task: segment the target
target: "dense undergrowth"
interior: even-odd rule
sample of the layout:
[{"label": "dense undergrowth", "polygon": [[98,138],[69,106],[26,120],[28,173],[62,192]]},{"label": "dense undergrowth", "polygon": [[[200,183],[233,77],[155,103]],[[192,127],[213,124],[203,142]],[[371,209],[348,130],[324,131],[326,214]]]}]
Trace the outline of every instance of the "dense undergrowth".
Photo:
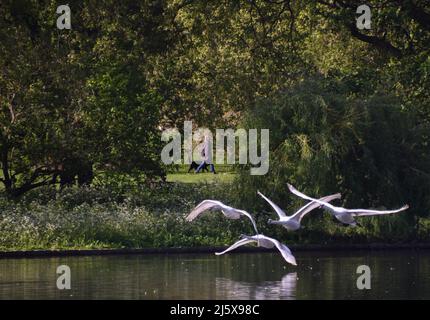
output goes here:
[{"label": "dense undergrowth", "polygon": [[[376,242],[398,243],[430,240],[430,219],[420,219],[413,225],[402,215],[361,219],[362,227],[353,228],[341,226],[327,213],[317,210],[304,219],[303,224],[304,228],[295,233],[287,232],[283,227],[266,224],[268,218],[274,218],[275,214],[256,194],[244,200],[243,195],[250,194],[240,190],[237,184],[226,183],[214,184],[189,184],[169,183],[158,187],[116,191],[110,188],[70,188],[62,190],[51,188],[43,188],[30,192],[20,199],[14,201],[0,197],[0,250],[64,249],[81,248],[119,248],[217,246],[231,244],[243,233],[252,233],[252,227],[246,219],[232,221],[223,218],[221,213],[211,213],[203,215],[191,223],[185,221],[185,217],[194,206],[204,199],[209,198],[218,199],[247,210],[255,216],[261,232],[267,235],[275,237],[289,244],[361,243]],[[294,201],[291,208],[286,206],[287,211],[296,209],[298,202]]]}]

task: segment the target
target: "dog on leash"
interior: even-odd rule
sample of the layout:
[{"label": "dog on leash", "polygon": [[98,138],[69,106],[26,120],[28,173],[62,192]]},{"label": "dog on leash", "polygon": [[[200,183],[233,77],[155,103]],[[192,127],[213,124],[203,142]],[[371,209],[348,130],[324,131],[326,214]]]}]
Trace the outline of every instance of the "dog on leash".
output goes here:
[{"label": "dog on leash", "polygon": [[[199,163],[198,165],[195,161],[192,161],[188,170],[188,174],[191,170],[195,170],[194,171],[199,167]],[[204,171],[208,172],[209,170],[207,169],[208,165],[209,164],[205,164],[207,163],[205,162],[202,169],[202,173]]]}]

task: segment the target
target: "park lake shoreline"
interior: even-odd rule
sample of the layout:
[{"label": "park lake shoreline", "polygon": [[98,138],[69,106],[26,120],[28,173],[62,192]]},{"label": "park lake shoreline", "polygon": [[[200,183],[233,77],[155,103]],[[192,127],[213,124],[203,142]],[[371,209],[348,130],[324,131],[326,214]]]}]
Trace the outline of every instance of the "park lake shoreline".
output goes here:
[{"label": "park lake shoreline", "polygon": [[[55,188],[42,188],[34,190],[19,200],[11,201],[4,197],[0,199],[0,258],[75,256],[159,254],[201,254],[218,252],[237,241],[239,234],[253,234],[250,223],[244,219],[233,221],[222,218],[221,213],[207,214],[192,223],[186,221],[186,215],[203,199],[214,198],[253,213],[260,232],[284,243],[293,251],[367,250],[374,249],[430,248],[430,219],[423,217],[413,220],[404,215],[377,217],[361,220],[362,228],[346,228],[337,222],[328,214],[320,210],[306,220],[306,229],[293,233],[287,232],[282,228],[266,224],[268,218],[274,217],[274,213],[257,198],[256,191],[248,190],[248,194],[256,194],[251,200],[240,197],[244,189],[239,192],[232,183],[225,181],[225,177],[239,179],[234,174],[224,175],[203,174],[189,176],[198,179],[187,183],[174,182],[154,189],[136,187],[124,190],[107,186],[78,188],[72,187],[59,190]],[[268,249],[245,247],[237,252],[264,252]],[[291,211],[302,204],[300,200],[295,204],[284,200]],[[170,174],[169,180],[182,179],[184,168],[178,175]],[[218,179],[210,183],[201,182],[207,177]]]},{"label": "park lake shoreline", "polygon": [[[211,247],[203,246],[201,247],[180,247],[158,248],[119,248],[97,249],[79,249],[43,250],[4,251],[0,251],[0,259],[25,258],[62,257],[85,256],[131,255],[154,254],[205,254],[219,252],[228,248],[217,246]],[[309,251],[343,251],[352,250],[356,251],[361,250],[430,250],[430,243],[402,243],[390,244],[386,243],[352,244],[299,244],[289,245],[290,250],[298,252]],[[277,251],[275,249],[269,249],[258,247],[242,247],[235,250],[235,253],[251,253]]]}]

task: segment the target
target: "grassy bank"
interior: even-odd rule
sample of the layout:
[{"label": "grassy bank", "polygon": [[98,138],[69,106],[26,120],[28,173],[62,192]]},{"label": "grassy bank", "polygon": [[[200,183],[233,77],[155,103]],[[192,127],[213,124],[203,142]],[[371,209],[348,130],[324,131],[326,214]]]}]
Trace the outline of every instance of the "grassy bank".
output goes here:
[{"label": "grassy bank", "polygon": [[184,218],[197,203],[206,198],[219,199],[233,205],[239,205],[255,215],[261,231],[267,235],[275,237],[289,244],[343,244],[380,242],[391,243],[424,242],[430,240],[430,219],[419,220],[419,228],[412,230],[402,215],[364,219],[360,220],[363,227],[349,228],[340,225],[329,215],[320,211],[310,215],[304,221],[304,228],[291,234],[281,227],[266,224],[267,219],[275,214],[267,207],[262,210],[255,204],[264,205],[257,196],[245,202],[238,195],[242,193],[235,184],[223,180],[209,182],[191,183],[170,182],[151,189],[137,187],[130,190],[114,191],[110,188],[70,188],[62,191],[52,188],[39,189],[29,193],[18,201],[12,201],[2,197],[0,201],[0,250],[6,251],[19,250],[48,249],[133,248],[189,247],[206,246],[224,246],[236,241],[241,233],[253,233],[250,223],[245,219],[233,221],[222,218],[220,213],[207,214],[191,223],[186,222]]},{"label": "grassy bank", "polygon": [[181,165],[175,170],[171,170],[167,175],[167,182],[186,183],[205,183],[209,184],[214,183],[230,183],[234,180],[237,175],[231,166],[227,165],[215,165],[215,167],[217,174],[214,174],[210,172],[202,172],[197,174],[192,171],[188,174],[188,166]]}]

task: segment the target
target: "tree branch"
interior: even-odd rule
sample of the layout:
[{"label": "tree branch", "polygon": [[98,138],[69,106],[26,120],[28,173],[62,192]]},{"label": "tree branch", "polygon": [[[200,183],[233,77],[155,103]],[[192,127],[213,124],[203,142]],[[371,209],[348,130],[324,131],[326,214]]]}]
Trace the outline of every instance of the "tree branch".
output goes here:
[{"label": "tree branch", "polygon": [[352,24],[347,25],[347,26],[350,31],[352,36],[364,42],[371,44],[377,48],[385,52],[387,52],[396,57],[401,57],[402,54],[400,49],[399,49],[395,47],[389,42],[381,38],[374,36],[370,36],[362,33],[358,31],[358,30],[354,24]]},{"label": "tree branch", "polygon": [[33,189],[37,188],[41,186],[53,184],[56,182],[45,180],[40,182],[32,184],[25,184],[20,187],[15,189],[10,193],[13,197],[17,197]]},{"label": "tree branch", "polygon": [[9,151],[8,145],[6,141],[3,141],[3,145],[1,149],[1,159],[3,175],[3,181],[2,181],[5,186],[6,191],[10,191],[10,190],[12,186],[12,182],[9,173],[9,168],[8,149]]},{"label": "tree branch", "polygon": [[15,114],[13,108],[13,102],[16,94],[14,93],[12,96],[12,97],[9,103],[8,102],[8,106],[11,116],[11,123],[14,123],[15,121]]}]

